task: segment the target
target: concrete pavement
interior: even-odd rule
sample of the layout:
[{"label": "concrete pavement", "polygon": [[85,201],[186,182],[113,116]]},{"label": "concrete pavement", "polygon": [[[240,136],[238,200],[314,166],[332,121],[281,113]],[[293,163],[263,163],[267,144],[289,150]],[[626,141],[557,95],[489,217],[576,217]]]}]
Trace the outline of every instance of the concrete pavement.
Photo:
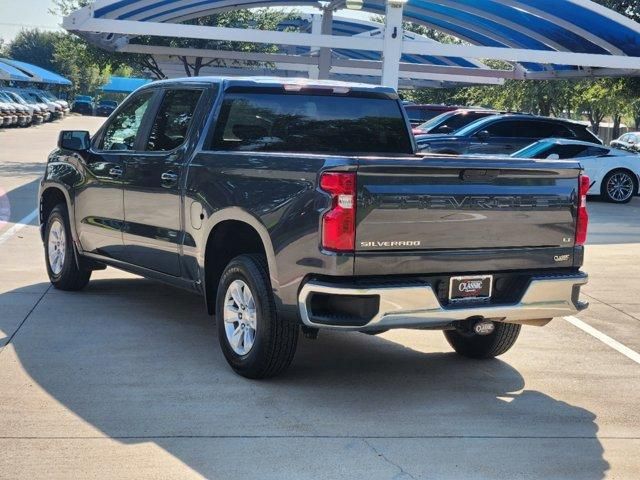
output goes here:
[{"label": "concrete pavement", "polygon": [[[499,360],[475,363],[452,354],[441,333],[399,330],[376,337],[322,332],[316,341],[301,340],[293,366],[285,376],[269,381],[251,382],[230,372],[218,347],[215,328],[199,297],[112,269],[97,272],[87,290],[76,294],[49,289],[39,235],[34,222],[9,236],[2,236],[36,207],[37,178],[60,128],[96,128],[102,119],[72,117],[56,124],[0,133],[0,185],[10,209],[0,223],[0,309],[0,478],[126,478],[311,479],[512,478],[635,479],[640,471],[640,365],[560,318],[544,328],[525,328],[516,346]],[[640,281],[634,273],[640,251],[639,198],[627,207],[591,202],[593,245],[588,247],[586,269],[592,278],[584,293],[593,306],[579,318],[611,337],[640,353]]]}]

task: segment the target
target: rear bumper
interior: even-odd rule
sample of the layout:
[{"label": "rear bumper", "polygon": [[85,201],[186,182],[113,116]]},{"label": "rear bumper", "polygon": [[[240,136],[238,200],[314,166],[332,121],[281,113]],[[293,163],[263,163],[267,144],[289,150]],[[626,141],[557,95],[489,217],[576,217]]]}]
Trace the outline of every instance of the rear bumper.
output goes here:
[{"label": "rear bumper", "polygon": [[[588,282],[588,276],[582,272],[570,275],[542,276],[532,278],[519,301],[506,305],[480,304],[450,307],[442,305],[430,284],[394,286],[373,286],[365,288],[352,287],[311,280],[304,285],[299,294],[299,309],[303,323],[308,327],[366,331],[371,331],[398,328],[446,328],[455,322],[477,317],[499,322],[541,324],[554,317],[573,315],[589,306],[578,300],[580,288]],[[374,308],[368,307],[361,310],[368,312],[357,318],[318,315],[313,310],[312,297],[317,294],[330,301],[332,296],[348,296],[350,301],[357,301],[358,296],[373,302]]]}]

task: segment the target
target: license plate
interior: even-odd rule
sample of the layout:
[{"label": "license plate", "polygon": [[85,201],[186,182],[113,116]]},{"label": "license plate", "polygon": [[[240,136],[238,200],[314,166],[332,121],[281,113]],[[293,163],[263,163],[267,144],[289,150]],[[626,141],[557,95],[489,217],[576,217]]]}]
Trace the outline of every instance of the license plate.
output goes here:
[{"label": "license plate", "polygon": [[450,277],[449,300],[453,302],[475,300],[487,300],[491,299],[493,279],[493,275],[479,275],[475,276],[466,276]]}]

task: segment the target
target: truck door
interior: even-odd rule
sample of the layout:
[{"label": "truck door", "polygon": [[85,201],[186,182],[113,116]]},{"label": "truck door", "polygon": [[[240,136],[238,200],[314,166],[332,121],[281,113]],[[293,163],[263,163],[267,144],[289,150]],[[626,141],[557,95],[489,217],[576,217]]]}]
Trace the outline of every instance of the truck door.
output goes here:
[{"label": "truck door", "polygon": [[122,230],[124,222],[124,209],[122,183],[126,161],[136,154],[138,132],[145,119],[154,94],[152,91],[143,91],[130,98],[108,122],[98,135],[91,149],[82,155],[83,181],[76,189],[75,209],[76,227],[81,245],[84,251],[122,260],[124,253]]},{"label": "truck door", "polygon": [[142,151],[126,159],[123,179],[125,222],[123,237],[127,262],[173,276],[180,276],[180,253],[183,231],[181,212],[181,184],[189,151],[187,136],[197,105],[204,90],[199,88],[168,88],[161,91],[161,97],[153,119],[148,125],[148,129],[142,136],[144,144]]}]

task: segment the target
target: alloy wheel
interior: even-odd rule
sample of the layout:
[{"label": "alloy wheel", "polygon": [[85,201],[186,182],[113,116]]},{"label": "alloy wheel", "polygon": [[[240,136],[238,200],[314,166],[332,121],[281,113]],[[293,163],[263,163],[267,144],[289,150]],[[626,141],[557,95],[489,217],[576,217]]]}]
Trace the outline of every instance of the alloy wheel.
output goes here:
[{"label": "alloy wheel", "polygon": [[59,275],[62,271],[64,264],[66,252],[66,235],[64,226],[60,220],[56,219],[50,225],[48,240],[48,257],[50,269],[54,275]]},{"label": "alloy wheel", "polygon": [[610,198],[617,202],[621,202],[626,200],[633,195],[634,185],[632,178],[627,173],[619,172],[610,177],[607,183],[607,192]]},{"label": "alloy wheel", "polygon": [[254,297],[248,285],[243,280],[235,280],[228,286],[225,296],[224,315],[224,324],[226,336],[229,344],[235,353],[241,356],[247,355],[251,350],[254,344],[256,336],[257,319],[256,306]]}]

